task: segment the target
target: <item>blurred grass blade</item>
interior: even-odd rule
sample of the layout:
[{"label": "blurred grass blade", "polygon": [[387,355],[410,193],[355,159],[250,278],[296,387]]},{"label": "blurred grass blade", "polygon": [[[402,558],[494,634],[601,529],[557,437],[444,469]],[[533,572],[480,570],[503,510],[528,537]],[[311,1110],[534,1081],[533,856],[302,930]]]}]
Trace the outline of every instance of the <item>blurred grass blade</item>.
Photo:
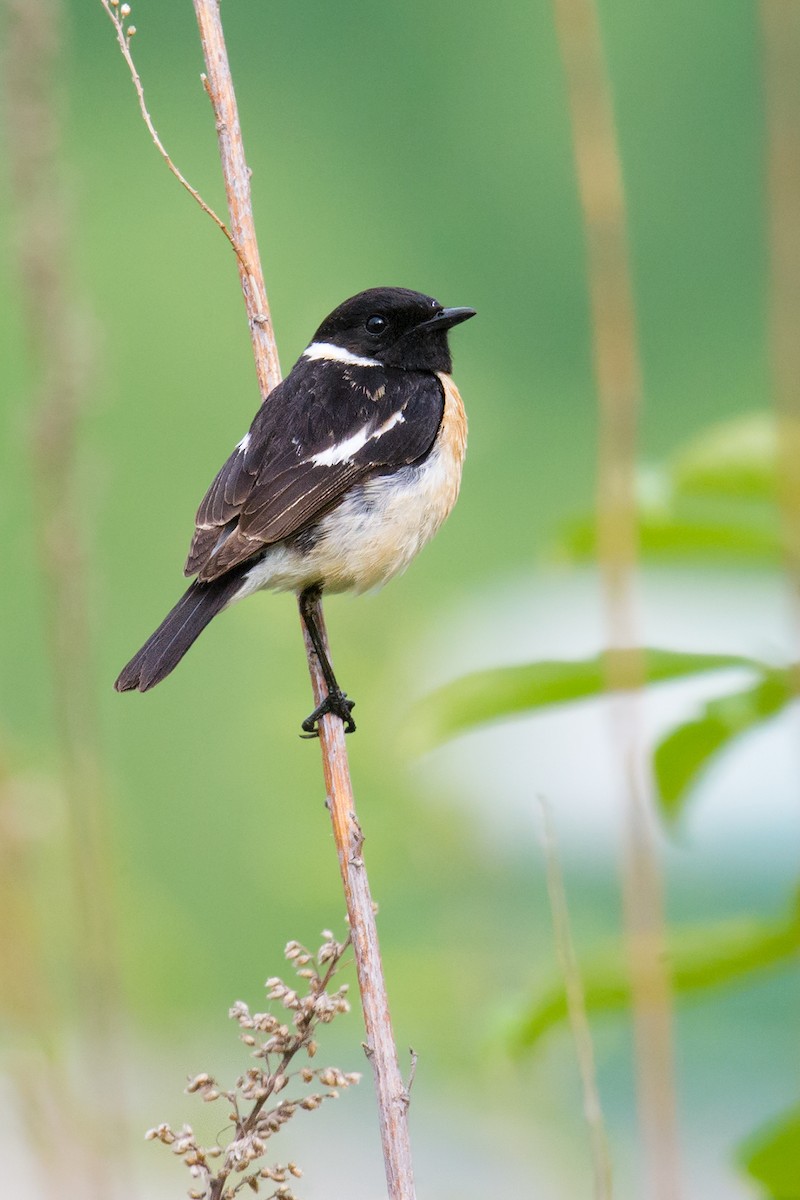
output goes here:
[{"label": "blurred grass blade", "polygon": [[800,1194],[800,1104],[751,1136],[740,1146],[737,1158],[742,1168],[765,1189],[765,1196],[772,1200],[792,1200]]},{"label": "blurred grass blade", "polygon": [[[795,912],[790,919],[779,922],[764,922],[748,919],[738,919],[671,930],[669,937],[669,963],[674,991],[680,995],[724,985],[754,972],[764,970],[795,956],[800,945],[800,920]],[[613,950],[582,968],[586,1006],[590,1012],[613,1011],[627,1008],[631,999],[627,966],[617,945]],[[510,1043],[513,1051],[520,1053],[535,1046],[542,1036],[567,1016],[567,1004],[564,986],[559,983],[534,1001],[510,1032]]]},{"label": "blurred grass blade", "polygon": [[[601,695],[606,689],[609,666],[607,652],[580,660],[542,660],[528,664],[479,671],[456,680],[424,698],[416,708],[410,720],[411,736],[418,747],[426,749],[450,737],[487,722],[525,714],[531,711]],[[688,653],[655,648],[643,649],[646,683],[657,683],[722,668],[748,667],[763,671],[769,669],[755,661],[738,655]],[[614,677],[624,677],[628,663],[632,682],[641,661],[639,651],[617,650]]]},{"label": "blurred grass blade", "polygon": [[795,697],[790,670],[769,670],[761,680],[751,687],[709,702],[704,707],[700,717],[681,726],[668,735],[656,748],[653,759],[654,771],[659,793],[662,813],[672,823],[679,817],[685,803],[714,755],[732,741],[782,710]]}]

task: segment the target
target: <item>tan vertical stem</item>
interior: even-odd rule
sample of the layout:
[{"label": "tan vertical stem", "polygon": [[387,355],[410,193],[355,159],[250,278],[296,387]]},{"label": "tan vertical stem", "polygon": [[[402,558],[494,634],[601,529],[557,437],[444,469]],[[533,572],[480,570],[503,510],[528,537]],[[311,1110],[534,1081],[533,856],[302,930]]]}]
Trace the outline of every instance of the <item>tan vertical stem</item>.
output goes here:
[{"label": "tan vertical stem", "polygon": [[217,0],[193,0],[207,72],[204,82],[215,113],[220,156],[230,217],[230,234],[236,252],[240,278],[248,318],[260,392],[263,400],[280,381],[281,372],[257,242],[251,197],[250,174],[245,157],[237,104]]},{"label": "tan vertical stem", "polygon": [[[391,1200],[414,1200],[415,1192],[407,1117],[408,1095],[400,1073],[381,961],[374,907],[362,851],[364,837],[356,814],[342,721],[329,713],[319,723],[324,777],[354,948],[366,1030],[366,1052],[372,1066],[379,1106],[380,1124],[388,1191]],[[316,706],[325,698],[328,689],[305,627],[304,632]],[[317,607],[316,621],[328,645],[321,606]]]},{"label": "tan vertical stem", "polygon": [[564,979],[569,1021],[571,1026],[583,1091],[584,1113],[589,1130],[594,1178],[594,1200],[612,1200],[612,1170],[604,1121],[597,1083],[593,1043],[587,1014],[583,982],[573,940],[566,894],[552,817],[549,807],[544,799],[540,799],[541,825],[541,841],[546,864],[547,884],[556,943]]},{"label": "tan vertical stem", "polygon": [[[78,450],[81,421],[89,394],[92,365],[91,321],[77,290],[70,250],[71,197],[64,177],[62,121],[63,101],[59,80],[63,12],[60,0],[6,0],[6,38],[2,78],[13,205],[11,225],[19,267],[18,297],[31,370],[31,480],[34,505],[28,519],[38,554],[45,604],[45,629],[61,775],[67,803],[69,865],[74,902],[71,959],[74,971],[83,1066],[92,1083],[78,1082],[83,1093],[92,1097],[83,1110],[65,1095],[53,1097],[60,1122],[69,1127],[73,1145],[83,1157],[81,1186],[85,1195],[112,1195],[112,1159],[124,1174],[122,1116],[124,1083],[119,1051],[120,987],[114,907],[113,865],[93,673],[94,645],[90,625],[88,533],[80,496]],[[94,1097],[103,1095],[103,1148],[90,1144],[85,1132],[99,1126]],[[37,1027],[34,1035],[46,1041],[51,1031]],[[65,1195],[75,1182],[66,1171]]]},{"label": "tan vertical stem", "polygon": [[800,628],[800,223],[800,8],[795,0],[762,0],[761,15],[764,45],[767,139],[767,193],[769,232],[769,308],[772,375],[778,426],[778,494],[783,526],[784,559],[790,583],[796,630]]},{"label": "tan vertical stem", "polygon": [[[600,414],[598,478],[598,547],[608,635],[607,680],[609,691],[632,685],[614,651],[638,644],[636,578],[637,546],[635,472],[637,416],[642,390],[628,248],[624,191],[610,91],[595,0],[553,0],[570,104],[577,176],[585,230],[595,372]],[[625,777],[627,813],[623,866],[624,913],[631,975],[639,1115],[646,1155],[647,1193],[658,1200],[677,1200],[680,1194],[679,1160],[673,1065],[671,988],[665,965],[663,895],[642,758],[641,718],[638,692],[629,690],[609,699],[616,742]],[[644,683],[643,661],[634,677]]]},{"label": "tan vertical stem", "polygon": [[[374,910],[361,851],[363,838],[355,809],[342,721],[328,714],[320,721],[320,742],[326,790],[347,905],[367,1037],[366,1046],[374,1077],[388,1191],[391,1200],[414,1200],[415,1195],[407,1117],[408,1097],[400,1073],[379,949]],[[280,381],[280,370],[256,239],[251,200],[250,174],[246,163],[234,91],[217,0],[194,0],[207,71],[206,86],[215,114],[230,217],[230,230],[237,256],[259,380],[263,397]],[[306,648],[315,704],[327,694],[315,653],[306,633]],[[315,618],[328,648],[321,603],[316,601]]]}]

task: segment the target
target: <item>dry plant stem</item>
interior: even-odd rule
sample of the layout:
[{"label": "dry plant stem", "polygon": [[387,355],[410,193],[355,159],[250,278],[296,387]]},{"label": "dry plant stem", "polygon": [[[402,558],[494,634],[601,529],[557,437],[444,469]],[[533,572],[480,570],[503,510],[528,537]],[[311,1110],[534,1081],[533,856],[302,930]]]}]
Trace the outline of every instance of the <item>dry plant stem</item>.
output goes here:
[{"label": "dry plant stem", "polygon": [[[409,1097],[400,1072],[380,954],[374,907],[362,853],[363,837],[355,809],[342,721],[334,715],[325,714],[319,723],[324,777],[345,895],[362,1001],[366,1033],[366,1050],[373,1072],[377,1096],[388,1191],[391,1200],[413,1200],[415,1193],[407,1117]],[[327,694],[326,682],[305,626],[304,635],[311,674],[315,705],[320,704]],[[327,638],[321,606],[317,600],[314,617],[327,645]]]},{"label": "dry plant stem", "polygon": [[[80,1164],[73,1161],[65,1172],[65,1164],[76,1157],[70,1143],[73,1133],[63,1111],[69,1109],[70,1088],[54,1044],[58,1028],[59,1010],[52,991],[40,921],[31,900],[41,885],[40,839],[29,829],[31,792],[12,773],[0,747],[0,911],[3,915],[3,935],[0,939],[0,1021],[12,1036],[8,1037],[4,1066],[9,1094],[14,1094],[14,1114],[23,1128],[29,1145],[38,1149],[33,1157],[41,1195],[76,1195],[66,1189],[65,1173],[68,1179]],[[40,1136],[46,1127],[49,1136]]]},{"label": "dry plant stem", "polygon": [[769,230],[769,314],[773,387],[778,423],[778,495],[783,527],[784,557],[794,611],[796,638],[800,632],[800,336],[800,228],[797,221],[800,210],[800,7],[791,0],[762,0],[761,13],[764,47],[767,129],[767,191]]},{"label": "dry plant stem", "polygon": [[[86,1144],[85,1132],[71,1128],[72,1142],[86,1152],[81,1194],[111,1195],[107,1164],[123,1155],[120,1105],[122,1077],[118,1046],[119,985],[112,881],[113,867],[92,669],[94,647],[89,625],[90,591],[86,524],[79,489],[79,426],[90,389],[93,352],[90,317],[77,292],[70,249],[71,200],[64,180],[61,120],[63,98],[58,84],[62,18],[60,0],[7,0],[7,41],[3,74],[16,248],[19,262],[18,292],[31,369],[31,478],[34,502],[30,518],[43,580],[53,700],[67,808],[71,882],[74,899],[74,945],[70,947],[82,1023],[81,1057],[91,1078],[80,1085],[85,1095],[103,1096],[104,1154]],[[77,1113],[73,1097],[61,1095],[56,1102],[65,1121],[84,1116],[86,1129],[99,1128],[98,1112]]]},{"label": "dry plant stem", "polygon": [[281,371],[257,243],[250,188],[250,172],[245,157],[237,105],[220,16],[218,0],[193,0],[200,33],[207,74],[203,81],[215,114],[220,154],[230,217],[230,232],[237,255],[240,279],[248,317],[260,392],[263,400],[280,381]]},{"label": "dry plant stem", "polygon": [[[624,190],[609,86],[595,0],[553,0],[570,103],[578,184],[585,229],[595,369],[600,411],[598,482],[598,549],[608,628],[607,684],[610,691],[631,682],[623,678],[613,650],[637,645],[635,457],[637,414],[642,392],[627,241]],[[623,897],[632,989],[639,1113],[647,1159],[647,1193],[658,1200],[677,1200],[681,1192],[673,1060],[671,987],[666,968],[662,886],[642,752],[640,694],[637,688],[608,699],[626,785],[627,813],[623,868]],[[644,681],[643,663],[637,674]]]},{"label": "dry plant stem", "polygon": [[564,978],[569,1019],[575,1045],[583,1092],[584,1111],[589,1128],[593,1167],[595,1200],[612,1200],[612,1169],[597,1082],[593,1047],[586,1009],[583,983],[572,938],[566,894],[559,859],[552,814],[546,801],[540,797],[539,802],[541,817],[541,841],[546,864],[547,884],[557,949]]},{"label": "dry plant stem", "polygon": [[[375,916],[361,851],[362,838],[355,811],[342,723],[338,717],[327,715],[320,721],[320,742],[327,795],[345,891],[367,1036],[367,1051],[373,1069],[389,1197],[393,1200],[413,1200],[415,1194],[407,1118],[408,1098],[400,1075],[377,939]],[[217,0],[194,0],[207,71],[205,84],[215,115],[233,239],[238,251],[240,274],[260,387],[264,397],[280,380],[280,369],[255,234],[250,187],[250,174],[245,158],[235,96]],[[307,655],[316,704],[324,697],[324,681],[304,626]],[[317,600],[314,615],[328,647],[321,604]]]}]

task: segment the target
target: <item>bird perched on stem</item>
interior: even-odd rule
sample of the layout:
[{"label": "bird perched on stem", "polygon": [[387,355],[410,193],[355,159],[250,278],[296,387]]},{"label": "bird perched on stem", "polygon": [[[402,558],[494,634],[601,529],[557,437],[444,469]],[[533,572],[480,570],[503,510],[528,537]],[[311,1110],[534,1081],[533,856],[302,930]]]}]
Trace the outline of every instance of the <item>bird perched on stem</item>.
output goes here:
[{"label": "bird perched on stem", "polygon": [[472,308],[445,308],[429,296],[402,288],[375,288],[346,300],[326,318],[288,376],[265,399],[250,427],[212,483],[199,508],[185,572],[196,579],[153,634],[123,670],[115,684],[118,691],[149,690],[172,671],[211,619],[233,603],[261,589],[298,592],[301,612],[324,674],[329,694],[301,726],[312,737],[324,712],[339,715],[348,733],[355,729],[351,702],[336,681],[311,609],[320,592],[364,591],[381,585],[406,567],[448,516],[458,495],[468,427],[462,402],[451,376],[448,330],[476,314]]}]

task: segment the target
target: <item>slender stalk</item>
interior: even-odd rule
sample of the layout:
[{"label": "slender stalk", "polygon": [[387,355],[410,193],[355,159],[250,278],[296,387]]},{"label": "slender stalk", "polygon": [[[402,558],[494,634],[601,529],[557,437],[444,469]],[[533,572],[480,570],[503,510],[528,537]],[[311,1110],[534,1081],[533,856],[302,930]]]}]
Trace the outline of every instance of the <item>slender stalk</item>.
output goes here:
[{"label": "slender stalk", "polygon": [[[380,954],[374,906],[362,852],[364,838],[355,807],[342,722],[339,718],[328,714],[320,719],[320,737],[324,776],[354,949],[366,1031],[365,1050],[372,1066],[378,1100],[381,1135],[388,1190],[391,1200],[414,1200],[415,1192],[407,1116],[409,1097],[400,1072]],[[327,694],[326,683],[307,630],[303,627],[315,704],[320,704]],[[321,606],[317,603],[316,621],[327,645],[327,638]]]},{"label": "slender stalk", "polygon": [[573,1036],[583,1092],[584,1112],[589,1130],[594,1178],[594,1200],[612,1200],[612,1170],[602,1110],[597,1085],[594,1052],[586,1008],[583,983],[572,937],[566,894],[560,865],[552,814],[546,801],[540,797],[541,829],[541,842],[546,863],[547,885],[556,943],[565,984],[568,1014]]},{"label": "slender stalk", "polygon": [[230,234],[237,256],[240,278],[249,324],[258,380],[262,399],[280,382],[281,372],[258,247],[252,205],[249,169],[246,162],[236,99],[223,31],[218,0],[193,0],[207,72],[203,79],[215,115],[222,168],[230,217]]},{"label": "slender stalk", "polygon": [[797,226],[800,209],[800,8],[790,0],[762,0],[761,4],[767,127],[767,192],[769,243],[769,312],[772,377],[778,429],[778,496],[783,526],[784,557],[795,621],[795,637],[800,629],[800,336],[800,231]]},{"label": "slender stalk", "polygon": [[[31,371],[30,424],[30,471],[33,499],[28,525],[36,544],[44,596],[53,712],[60,752],[60,771],[67,803],[70,882],[74,906],[71,953],[80,1019],[81,1057],[92,1086],[82,1079],[80,1089],[91,1097],[103,1096],[103,1154],[88,1144],[85,1131],[100,1127],[97,1110],[83,1111],[66,1095],[57,1096],[58,1117],[83,1155],[81,1194],[107,1197],[113,1193],[111,1161],[122,1169],[126,1140],[122,1127],[123,1073],[120,1060],[119,1024],[121,1005],[114,904],[113,860],[93,673],[94,644],[90,624],[89,536],[80,494],[79,438],[83,414],[90,394],[93,368],[92,322],[79,293],[70,248],[71,198],[64,174],[59,50],[62,44],[63,4],[58,0],[5,0],[7,41],[2,73],[13,208],[12,225],[18,261],[18,296]],[[31,1004],[29,1018],[36,1022],[36,1009]],[[70,1170],[63,1188],[72,1186]]]},{"label": "slender stalk", "polygon": [[[326,790],[345,893],[367,1035],[366,1050],[373,1069],[389,1197],[393,1200],[413,1200],[415,1194],[407,1119],[408,1097],[400,1073],[380,955],[374,909],[362,854],[363,836],[356,815],[342,723],[338,717],[325,715],[320,722],[320,742]],[[237,106],[217,0],[193,0],[208,74],[204,81],[215,115],[230,218],[230,229],[237,256],[259,382],[263,397],[280,381],[280,369],[256,239],[250,187],[250,175],[245,158]],[[316,705],[325,697],[325,686],[316,655],[304,628],[308,661]],[[315,602],[315,619],[328,647],[321,603]]]},{"label": "slender stalk", "polygon": [[[632,687],[613,651],[638,645],[635,461],[637,418],[642,390],[628,249],[624,190],[612,105],[595,0],[553,0],[570,104],[578,185],[585,229],[595,369],[600,416],[598,478],[598,547],[608,635],[607,682],[609,690]],[[614,734],[625,779],[627,802],[626,837],[623,852],[623,902],[632,988],[639,1114],[646,1154],[647,1192],[658,1200],[676,1200],[681,1193],[672,1042],[672,996],[666,967],[662,881],[655,844],[648,784],[643,767],[640,696],[637,688],[610,698]],[[636,677],[644,683],[642,662]]]}]

